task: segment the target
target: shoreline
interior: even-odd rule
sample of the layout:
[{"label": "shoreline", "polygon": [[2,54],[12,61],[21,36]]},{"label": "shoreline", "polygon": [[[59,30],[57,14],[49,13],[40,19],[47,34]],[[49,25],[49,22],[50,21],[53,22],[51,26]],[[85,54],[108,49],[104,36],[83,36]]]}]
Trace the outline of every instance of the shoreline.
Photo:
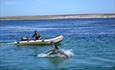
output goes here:
[{"label": "shoreline", "polygon": [[115,14],[69,14],[65,15],[50,15],[36,16],[8,16],[0,17],[0,20],[43,20],[56,19],[82,19],[95,18],[115,18]]}]

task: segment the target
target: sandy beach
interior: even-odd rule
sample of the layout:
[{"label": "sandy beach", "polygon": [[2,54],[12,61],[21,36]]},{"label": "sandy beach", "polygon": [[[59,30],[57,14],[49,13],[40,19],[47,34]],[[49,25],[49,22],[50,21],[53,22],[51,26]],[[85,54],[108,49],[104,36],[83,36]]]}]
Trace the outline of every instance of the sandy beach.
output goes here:
[{"label": "sandy beach", "polygon": [[115,18],[115,14],[66,14],[64,15],[49,15],[35,16],[7,16],[3,17],[5,16],[1,17],[0,16],[0,20],[34,20],[47,19],[80,19],[83,18],[83,19],[87,18],[85,19],[90,18]]}]

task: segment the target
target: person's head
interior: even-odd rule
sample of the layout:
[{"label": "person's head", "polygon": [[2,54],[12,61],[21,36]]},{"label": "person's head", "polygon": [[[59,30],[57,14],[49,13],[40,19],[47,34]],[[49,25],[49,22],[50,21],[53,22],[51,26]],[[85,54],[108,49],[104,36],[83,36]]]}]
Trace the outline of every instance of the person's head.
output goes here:
[{"label": "person's head", "polygon": [[35,31],[35,34],[39,34],[39,32],[37,31]]},{"label": "person's head", "polygon": [[35,33],[37,33],[37,30],[35,30]]}]

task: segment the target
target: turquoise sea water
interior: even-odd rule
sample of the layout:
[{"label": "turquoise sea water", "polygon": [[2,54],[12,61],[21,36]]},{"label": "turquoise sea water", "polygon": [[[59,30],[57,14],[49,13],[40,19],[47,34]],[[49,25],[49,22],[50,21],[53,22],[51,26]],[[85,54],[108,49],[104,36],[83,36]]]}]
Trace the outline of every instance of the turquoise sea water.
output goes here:
[{"label": "turquoise sea water", "polygon": [[[58,20],[11,20],[0,20],[0,70],[115,70],[115,18],[111,19],[78,19]],[[44,38],[49,38],[54,37],[58,35],[63,35],[64,37],[64,41],[59,45],[61,49],[71,49],[73,50],[74,56],[71,58],[66,59],[62,58],[43,58],[37,57],[37,54],[46,52],[47,51],[53,48],[51,47],[53,46],[17,46],[10,43],[20,39],[23,36],[27,36],[31,37],[33,33],[36,29],[37,30],[41,33],[43,39]]]}]

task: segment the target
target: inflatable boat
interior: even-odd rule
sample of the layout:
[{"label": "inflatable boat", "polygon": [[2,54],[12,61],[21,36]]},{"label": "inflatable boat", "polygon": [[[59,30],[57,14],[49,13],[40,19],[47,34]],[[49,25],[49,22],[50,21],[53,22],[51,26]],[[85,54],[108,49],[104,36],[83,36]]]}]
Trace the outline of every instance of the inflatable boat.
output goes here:
[{"label": "inflatable boat", "polygon": [[46,39],[36,40],[32,40],[22,41],[18,41],[14,42],[14,44],[19,45],[50,45],[51,43],[52,42],[57,43],[61,42],[64,38],[61,34],[60,36],[58,36],[54,38]]}]

